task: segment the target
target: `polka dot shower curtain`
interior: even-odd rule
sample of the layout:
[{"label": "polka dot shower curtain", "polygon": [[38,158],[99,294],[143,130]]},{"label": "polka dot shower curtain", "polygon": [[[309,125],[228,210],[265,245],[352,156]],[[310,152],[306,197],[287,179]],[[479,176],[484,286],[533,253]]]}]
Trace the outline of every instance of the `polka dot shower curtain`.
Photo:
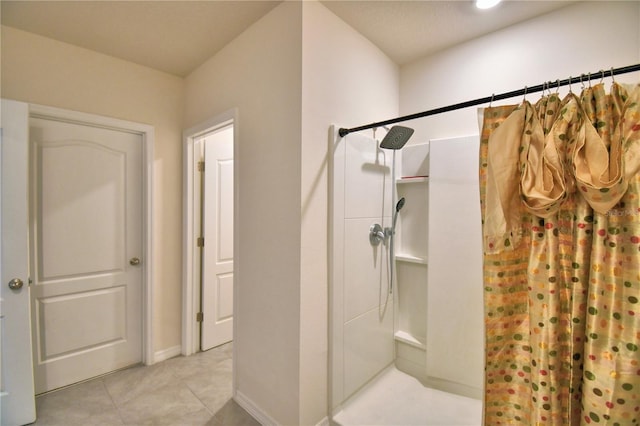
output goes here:
[{"label": "polka dot shower curtain", "polygon": [[484,287],[486,338],[486,355],[484,425],[640,425],[640,85],[624,85],[613,82],[608,93],[603,83],[584,89],[580,95],[570,93],[562,99],[556,94],[549,94],[534,104],[524,100],[521,105],[485,108],[480,153],[480,177],[484,246]]}]

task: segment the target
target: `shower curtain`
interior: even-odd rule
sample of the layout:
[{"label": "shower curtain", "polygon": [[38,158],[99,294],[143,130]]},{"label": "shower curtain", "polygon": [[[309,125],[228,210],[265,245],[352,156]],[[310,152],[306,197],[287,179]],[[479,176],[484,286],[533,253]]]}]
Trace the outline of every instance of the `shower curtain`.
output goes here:
[{"label": "shower curtain", "polygon": [[484,253],[485,340],[486,346],[484,424],[488,426],[504,424],[541,425],[584,425],[588,424],[629,425],[640,423],[640,86],[613,83],[608,94],[603,83],[583,89],[580,96],[570,92],[563,100],[556,94],[549,94],[533,104],[525,100],[518,106],[488,107],[484,112],[480,154],[480,183]]}]

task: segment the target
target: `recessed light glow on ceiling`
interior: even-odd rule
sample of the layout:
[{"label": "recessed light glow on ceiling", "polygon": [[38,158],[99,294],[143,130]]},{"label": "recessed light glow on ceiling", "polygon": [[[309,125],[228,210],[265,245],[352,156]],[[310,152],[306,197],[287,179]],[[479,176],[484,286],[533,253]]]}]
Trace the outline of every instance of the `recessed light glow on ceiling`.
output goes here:
[{"label": "recessed light glow on ceiling", "polygon": [[476,0],[476,7],[479,9],[487,9],[492,8],[499,4],[501,0]]}]

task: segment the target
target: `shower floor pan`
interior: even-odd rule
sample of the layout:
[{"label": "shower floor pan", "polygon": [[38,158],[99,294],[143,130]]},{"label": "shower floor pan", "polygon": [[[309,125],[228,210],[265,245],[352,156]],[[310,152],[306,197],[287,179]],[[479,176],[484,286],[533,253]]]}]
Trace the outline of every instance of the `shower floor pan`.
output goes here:
[{"label": "shower floor pan", "polygon": [[332,424],[339,426],[371,426],[375,425],[402,426],[418,425],[423,426],[480,426],[482,422],[482,401],[449,393],[425,387],[415,378],[391,366],[384,371],[345,403],[340,411],[334,416]]}]

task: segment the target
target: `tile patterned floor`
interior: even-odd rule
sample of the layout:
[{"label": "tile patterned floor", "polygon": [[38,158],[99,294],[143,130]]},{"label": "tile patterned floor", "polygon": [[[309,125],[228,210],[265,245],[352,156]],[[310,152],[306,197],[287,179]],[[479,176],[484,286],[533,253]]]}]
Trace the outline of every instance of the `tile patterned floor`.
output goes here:
[{"label": "tile patterned floor", "polygon": [[176,357],[151,366],[136,366],[36,397],[37,420],[34,426],[125,426],[154,425],[191,426],[207,425],[212,426],[259,426],[258,422],[232,400],[232,347],[231,343],[187,357]]}]

